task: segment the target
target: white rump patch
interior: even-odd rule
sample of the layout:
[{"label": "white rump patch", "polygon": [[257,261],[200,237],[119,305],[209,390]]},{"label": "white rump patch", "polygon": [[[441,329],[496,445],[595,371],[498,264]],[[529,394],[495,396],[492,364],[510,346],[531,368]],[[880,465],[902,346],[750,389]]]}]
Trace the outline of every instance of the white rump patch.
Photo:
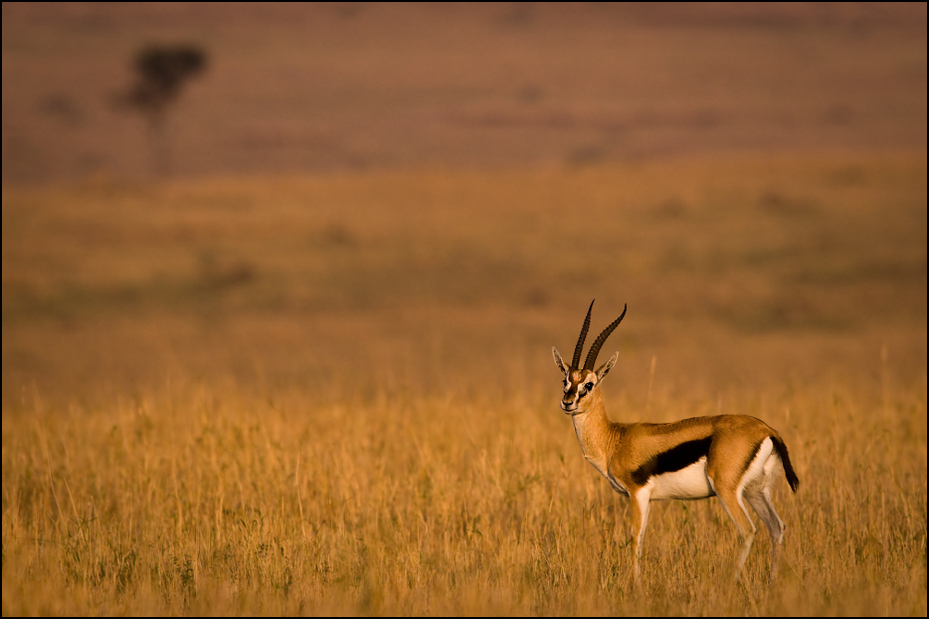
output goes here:
[{"label": "white rump patch", "polygon": [[769,436],[762,441],[757,452],[743,475],[737,490],[737,495],[740,501],[743,493],[747,488],[751,491],[757,491],[764,483],[765,477],[769,475],[773,465],[777,463],[778,459],[774,447],[772,439]]}]

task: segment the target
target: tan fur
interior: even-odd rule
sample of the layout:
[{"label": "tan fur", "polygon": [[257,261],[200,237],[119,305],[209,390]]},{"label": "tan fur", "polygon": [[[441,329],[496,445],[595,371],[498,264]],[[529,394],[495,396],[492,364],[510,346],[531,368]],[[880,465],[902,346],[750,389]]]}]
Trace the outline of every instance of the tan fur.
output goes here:
[{"label": "tan fur", "polygon": [[[777,547],[783,537],[784,526],[777,515],[770,500],[770,490],[780,457],[774,446],[778,440],[783,448],[783,441],[775,430],[756,418],[742,415],[725,415],[693,418],[665,424],[636,423],[628,424],[612,422],[607,415],[599,384],[616,360],[618,354],[596,371],[572,368],[565,364],[557,350],[552,349],[556,364],[566,377],[562,407],[572,418],[579,443],[587,460],[609,480],[614,489],[631,497],[636,505],[633,514],[633,537],[635,576],[639,578],[639,559],[654,489],[659,482],[670,480],[676,472],[666,476],[653,476],[643,482],[640,470],[652,459],[686,443],[710,439],[704,465],[702,459],[680,472],[681,486],[693,489],[680,498],[697,499],[717,496],[737,528],[741,542],[736,565],[736,579],[741,572],[753,541],[756,529],[747,511],[749,504],[764,522],[772,538],[771,574],[773,578]],[[788,461],[784,466],[794,475]],[[703,482],[698,479],[699,474],[705,475]],[[791,485],[797,486],[795,474]]]}]

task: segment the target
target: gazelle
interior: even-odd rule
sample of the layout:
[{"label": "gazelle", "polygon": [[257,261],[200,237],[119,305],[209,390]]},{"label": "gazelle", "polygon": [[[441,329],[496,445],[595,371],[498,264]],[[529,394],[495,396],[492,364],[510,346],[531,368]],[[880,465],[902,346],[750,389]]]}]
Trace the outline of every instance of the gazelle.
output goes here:
[{"label": "gazelle", "polygon": [[741,543],[736,570],[736,579],[741,574],[755,536],[756,529],[746,507],[746,501],[766,525],[772,540],[771,574],[773,578],[778,545],[782,542],[785,527],[772,504],[770,493],[778,469],[781,464],[791,488],[795,493],[799,482],[790,462],[786,445],[778,433],[759,419],[744,415],[723,415],[692,418],[670,423],[615,423],[608,418],[599,385],[618,360],[618,352],[599,368],[593,369],[601,346],[626,315],[626,306],[618,318],[603,330],[591,346],[583,366],[578,365],[590,323],[593,300],[583,324],[570,366],[566,364],[556,348],[552,349],[555,362],[564,375],[564,391],[560,408],[571,417],[584,456],[609,482],[613,489],[633,500],[633,540],[635,580],[640,578],[639,562],[651,501],[672,499],[693,500],[717,496],[737,529]]}]

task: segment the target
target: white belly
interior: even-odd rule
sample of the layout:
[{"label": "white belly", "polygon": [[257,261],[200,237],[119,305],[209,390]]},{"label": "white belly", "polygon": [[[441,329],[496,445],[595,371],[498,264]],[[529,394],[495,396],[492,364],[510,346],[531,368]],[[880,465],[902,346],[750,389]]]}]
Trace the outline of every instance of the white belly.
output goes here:
[{"label": "white belly", "polygon": [[680,499],[682,500],[699,499],[716,496],[706,475],[706,457],[702,457],[696,462],[680,470],[655,476],[650,479],[647,485],[651,487],[650,500]]}]

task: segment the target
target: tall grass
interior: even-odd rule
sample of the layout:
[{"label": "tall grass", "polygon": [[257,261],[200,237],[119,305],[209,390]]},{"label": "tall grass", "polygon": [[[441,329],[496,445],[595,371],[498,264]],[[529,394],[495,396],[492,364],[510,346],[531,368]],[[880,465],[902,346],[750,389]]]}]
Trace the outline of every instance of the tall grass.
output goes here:
[{"label": "tall grass", "polygon": [[[926,494],[925,157],[902,155],[596,166],[570,170],[471,172],[426,171],[303,179],[205,181],[159,188],[95,187],[3,192],[3,614],[791,614],[926,615]],[[737,532],[716,501],[656,503],[645,543],[643,586],[632,586],[629,505],[583,460],[569,421],[557,407],[561,382],[550,356],[550,345],[570,346],[591,296],[597,296],[594,330],[628,301],[629,315],[612,339],[622,359],[605,384],[608,410],[616,420],[668,421],[701,414],[740,413],[761,417],[784,435],[802,485],[795,496],[780,482],[774,499],[787,528],[777,581],[767,584],[768,538],[762,530],[749,559],[746,585],[730,582]]]},{"label": "tall grass", "polygon": [[[748,565],[751,576],[747,590],[730,582],[736,531],[716,501],[656,505],[646,544],[643,587],[636,591],[631,580],[630,507],[583,461],[568,422],[543,395],[421,397],[405,392],[330,401],[297,392],[272,401],[187,383],[113,403],[104,410],[48,410],[30,397],[25,409],[4,413],[3,614],[289,614],[293,613],[510,614],[821,614],[918,615],[925,612],[926,544],[926,410],[924,386],[897,388],[886,403],[870,401],[851,388],[810,385],[761,404],[756,393],[733,394],[733,409],[767,419],[787,436],[802,484],[795,497],[780,483],[776,500],[788,528],[777,582],[767,587],[767,536],[761,532]],[[691,415],[710,411],[717,403],[668,397],[660,401],[663,414]]]}]

